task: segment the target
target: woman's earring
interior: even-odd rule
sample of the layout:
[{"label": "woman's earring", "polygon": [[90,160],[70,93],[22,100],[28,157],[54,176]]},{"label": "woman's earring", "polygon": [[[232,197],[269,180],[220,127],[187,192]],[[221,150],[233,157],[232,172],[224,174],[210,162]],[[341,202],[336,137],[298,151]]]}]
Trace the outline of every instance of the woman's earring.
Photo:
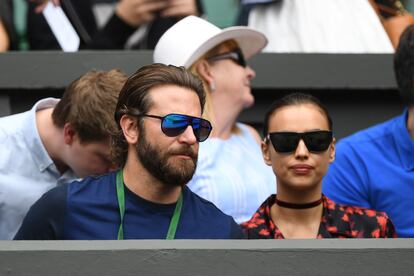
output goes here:
[{"label": "woman's earring", "polygon": [[210,82],[209,84],[209,88],[211,92],[215,91],[216,89],[215,83],[214,82]]}]

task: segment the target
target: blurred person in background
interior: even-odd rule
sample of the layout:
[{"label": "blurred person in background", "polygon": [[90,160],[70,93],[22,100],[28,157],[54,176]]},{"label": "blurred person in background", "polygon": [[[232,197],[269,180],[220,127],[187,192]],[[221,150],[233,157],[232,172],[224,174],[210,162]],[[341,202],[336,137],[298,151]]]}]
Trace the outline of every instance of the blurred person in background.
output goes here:
[{"label": "blurred person in background", "polygon": [[[125,47],[136,49],[153,49],[156,43],[163,32],[183,17],[190,15],[201,15],[203,11],[200,0],[122,0],[116,1],[82,0],[60,0],[60,4],[77,32],[81,40],[80,49],[124,49]],[[29,3],[28,18],[28,38],[31,50],[61,49],[43,15],[39,12],[44,6],[39,7],[39,2],[47,3],[47,0],[36,0]]]},{"label": "blurred person in background", "polygon": [[9,48],[9,38],[5,28],[0,18],[0,52],[3,52],[8,50]]},{"label": "blurred person in background", "polygon": [[225,213],[234,217],[238,223],[245,221],[250,218],[262,201],[275,191],[275,178],[270,169],[263,163],[260,148],[260,137],[256,130],[245,124],[236,122],[240,113],[254,104],[254,99],[251,89],[251,82],[255,75],[254,70],[245,62],[254,55],[260,52],[267,42],[266,37],[261,33],[246,27],[230,27],[222,30],[210,23],[198,17],[190,16],[183,19],[166,31],[157,44],[154,51],[154,62],[184,66],[202,79],[206,92],[206,107],[203,116],[213,123],[212,137],[200,146],[199,158],[196,173],[188,185],[193,192],[212,202]]},{"label": "blurred person in background", "polygon": [[0,3],[0,51],[14,50],[18,49],[18,42],[14,24],[13,5],[13,0],[1,0]]},{"label": "blurred person in background", "polygon": [[377,13],[382,23],[384,28],[388,35],[394,48],[397,48],[401,35],[406,28],[410,25],[414,24],[414,17],[405,7],[403,1],[397,0],[370,0],[370,3]]},{"label": "blurred person in background", "polygon": [[414,17],[406,11],[400,0],[242,0],[242,10],[239,17],[239,24],[246,25],[264,33],[268,37],[269,43],[263,51],[270,52],[298,52],[341,53],[392,53],[398,42],[399,37],[405,27],[414,23]]}]

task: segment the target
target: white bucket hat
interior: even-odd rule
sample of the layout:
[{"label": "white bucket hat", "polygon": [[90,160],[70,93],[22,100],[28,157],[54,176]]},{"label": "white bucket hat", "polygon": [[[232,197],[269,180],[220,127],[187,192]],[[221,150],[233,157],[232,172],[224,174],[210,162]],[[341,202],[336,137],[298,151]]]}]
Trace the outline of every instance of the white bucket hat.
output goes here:
[{"label": "white bucket hat", "polygon": [[207,21],[195,16],[188,16],[175,24],[164,33],[159,40],[154,50],[153,62],[158,63],[162,63],[167,65],[171,64],[177,66],[183,66],[188,68],[196,61],[207,52],[213,48],[226,40],[233,39],[237,42],[245,58],[248,59],[263,49],[267,45],[267,40],[264,34],[245,26],[237,26],[221,29],[212,24]]}]

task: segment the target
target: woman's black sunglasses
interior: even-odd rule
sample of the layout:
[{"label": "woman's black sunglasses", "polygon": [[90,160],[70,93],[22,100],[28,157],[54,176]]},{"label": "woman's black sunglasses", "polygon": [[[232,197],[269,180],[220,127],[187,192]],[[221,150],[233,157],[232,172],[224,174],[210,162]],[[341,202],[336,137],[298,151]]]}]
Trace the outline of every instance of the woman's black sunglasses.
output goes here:
[{"label": "woman's black sunglasses", "polygon": [[131,115],[142,117],[140,116],[155,118],[161,120],[161,130],[166,136],[173,137],[177,136],[181,134],[186,130],[189,125],[191,125],[194,134],[198,142],[202,142],[206,140],[210,134],[212,129],[211,123],[207,120],[197,117],[190,116],[182,114],[170,114],[163,116],[149,115],[151,114],[132,113]]},{"label": "woman's black sunglasses", "polygon": [[230,59],[237,63],[239,65],[243,67],[247,67],[247,64],[243,54],[240,48],[235,48],[235,49],[229,52],[224,53],[209,57],[209,58],[206,59],[209,61],[215,61],[227,59]]},{"label": "woman's black sunglasses", "polygon": [[273,132],[268,134],[268,138],[271,142],[276,151],[282,153],[291,153],[296,150],[300,140],[303,140],[306,146],[309,151],[315,153],[319,153],[327,150],[333,139],[333,135],[332,131],[313,131],[309,132],[305,132],[301,133],[293,132]]}]

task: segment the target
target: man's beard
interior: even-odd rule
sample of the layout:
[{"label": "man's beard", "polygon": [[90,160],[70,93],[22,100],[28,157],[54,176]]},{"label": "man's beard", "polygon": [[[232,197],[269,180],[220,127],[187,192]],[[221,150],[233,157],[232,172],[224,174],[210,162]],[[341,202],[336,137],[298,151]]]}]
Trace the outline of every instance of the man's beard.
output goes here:
[{"label": "man's beard", "polygon": [[[190,181],[194,174],[196,169],[197,157],[197,153],[192,149],[190,145],[184,144],[180,148],[167,152],[163,152],[147,141],[145,131],[141,131],[136,148],[137,155],[144,168],[154,177],[164,184],[172,187],[179,186],[183,186]],[[191,157],[191,159],[169,160],[173,155],[185,155]]]}]

